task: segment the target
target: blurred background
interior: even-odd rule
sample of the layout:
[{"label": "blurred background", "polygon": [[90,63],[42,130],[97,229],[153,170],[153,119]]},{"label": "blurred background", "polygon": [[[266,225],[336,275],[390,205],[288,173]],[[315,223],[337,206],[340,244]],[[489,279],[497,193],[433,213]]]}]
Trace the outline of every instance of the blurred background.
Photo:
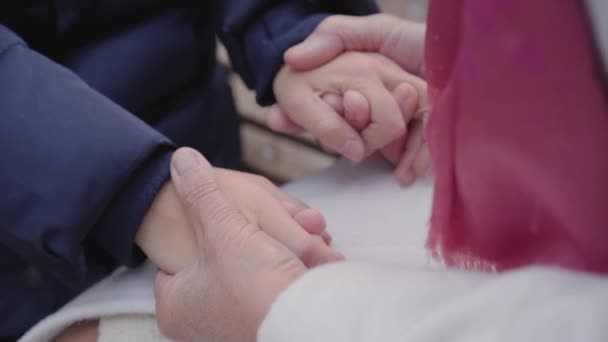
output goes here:
[{"label": "blurred background", "polygon": [[397,15],[407,19],[419,21],[424,21],[426,17],[428,2],[428,0],[377,0],[383,11],[389,13]]},{"label": "blurred background", "polygon": [[[231,75],[231,84],[239,112],[241,113],[241,124],[240,128],[245,166],[250,171],[261,174],[278,183],[284,183],[328,167],[335,162],[337,157],[321,149],[309,135],[290,136],[274,133],[264,127],[264,109],[258,106],[255,101],[253,92],[249,91],[235,73]],[[377,0],[383,11],[408,19],[418,21],[425,21],[428,0]],[[219,56],[220,61],[229,67],[228,59],[224,51],[220,49]]]}]

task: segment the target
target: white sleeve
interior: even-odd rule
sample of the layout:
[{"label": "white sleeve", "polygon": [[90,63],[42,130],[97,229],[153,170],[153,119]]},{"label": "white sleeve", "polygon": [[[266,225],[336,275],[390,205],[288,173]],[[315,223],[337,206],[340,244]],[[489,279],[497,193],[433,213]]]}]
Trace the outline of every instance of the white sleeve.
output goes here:
[{"label": "white sleeve", "polygon": [[381,341],[435,342],[444,341],[513,341],[524,342],[553,341],[608,341],[608,278],[545,268],[529,268],[501,274],[487,274],[450,270],[408,269],[361,263],[345,262],[318,268],[307,273],[283,293],[274,304],[258,332],[258,342],[289,342],[331,341],[336,342]]}]

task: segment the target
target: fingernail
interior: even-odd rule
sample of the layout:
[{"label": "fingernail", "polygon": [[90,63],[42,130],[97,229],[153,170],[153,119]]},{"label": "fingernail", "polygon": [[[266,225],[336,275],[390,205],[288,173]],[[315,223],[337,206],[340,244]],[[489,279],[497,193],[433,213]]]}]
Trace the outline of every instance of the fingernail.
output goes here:
[{"label": "fingernail", "polygon": [[197,167],[201,161],[199,153],[191,149],[180,149],[174,153],[172,160],[172,165],[175,170],[178,174],[182,175],[192,169]]},{"label": "fingernail", "polygon": [[294,216],[294,220],[302,226],[307,231],[312,234],[321,235],[325,231],[326,227],[326,223],[324,218],[322,214],[317,210],[308,208],[299,212]]},{"label": "fingernail", "polygon": [[325,243],[329,246],[331,245],[333,239],[332,235],[325,231],[321,236]]},{"label": "fingernail", "polygon": [[364,148],[363,144],[359,141],[355,139],[351,139],[345,143],[341,151],[342,155],[354,162],[360,161],[364,156]]},{"label": "fingernail", "polygon": [[302,210],[293,217],[297,220],[302,220],[313,219],[322,218],[322,215],[316,210],[309,208]]},{"label": "fingernail", "polygon": [[408,169],[396,176],[399,183],[403,188],[412,184],[415,178],[415,177],[414,173],[410,170]]},{"label": "fingernail", "polygon": [[340,252],[336,251],[335,250],[334,257],[334,261],[342,261],[346,259],[345,255]]}]

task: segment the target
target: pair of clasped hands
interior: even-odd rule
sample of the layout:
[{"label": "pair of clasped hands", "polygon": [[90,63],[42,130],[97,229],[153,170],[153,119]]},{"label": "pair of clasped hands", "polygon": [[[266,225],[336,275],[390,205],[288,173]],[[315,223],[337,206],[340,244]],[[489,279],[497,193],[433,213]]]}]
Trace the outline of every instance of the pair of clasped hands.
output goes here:
[{"label": "pair of clasped hands", "polygon": [[[173,245],[173,254],[147,254],[161,269],[156,279],[155,292],[159,327],[164,334],[175,340],[255,341],[258,328],[276,297],[309,268],[324,263],[341,260],[343,256],[329,246],[331,238],[325,230],[325,223],[320,213],[282,192],[265,179],[256,176],[214,168],[196,151],[183,147],[174,154],[171,165],[172,182],[161,191],[161,197],[173,197],[178,205],[162,214],[152,208],[141,227],[155,221],[157,215],[169,215],[163,218],[178,228],[181,212],[191,229],[182,232],[189,237],[173,243],[169,237],[162,242],[167,246]],[[395,166],[395,175],[400,184],[406,185],[427,171],[428,159],[423,137],[423,127],[428,111],[426,84],[421,77],[424,45],[424,25],[407,22],[385,14],[366,17],[332,16],[323,21],[308,39],[285,53],[285,64],[273,82],[277,105],[268,109],[267,122],[270,128],[286,133],[309,131],[322,145],[357,163],[377,152]],[[141,229],[137,239],[141,246],[146,244],[146,229]]]}]

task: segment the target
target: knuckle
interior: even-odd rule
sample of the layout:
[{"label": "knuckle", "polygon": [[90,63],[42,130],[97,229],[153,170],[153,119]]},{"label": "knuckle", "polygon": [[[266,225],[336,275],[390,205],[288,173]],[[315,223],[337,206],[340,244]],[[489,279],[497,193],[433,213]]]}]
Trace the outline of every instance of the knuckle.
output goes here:
[{"label": "knuckle", "polygon": [[202,182],[190,187],[189,191],[185,194],[183,199],[186,207],[191,208],[197,207],[201,203],[205,202],[207,198],[208,198],[219,191],[219,187],[217,183],[213,180],[207,180],[209,181]]},{"label": "knuckle", "polygon": [[[221,246],[229,246],[231,245],[236,247],[239,249],[245,248],[245,246],[255,240],[257,235],[263,232],[258,229],[253,225],[249,223],[244,223],[242,224],[233,225],[225,229],[224,229],[218,234],[217,239],[222,242]],[[209,254],[211,255],[210,259],[216,258],[221,260],[223,250],[217,248]]]},{"label": "knuckle", "polygon": [[250,219],[247,219],[246,213],[242,213],[236,209],[222,205],[209,204],[206,209],[207,211],[207,217],[200,219],[206,221],[200,223],[204,226],[210,224],[214,225],[213,229],[206,230],[206,238],[212,240],[218,239],[216,240],[230,243],[236,241],[247,238],[249,233],[256,230],[254,226],[250,223]]},{"label": "knuckle", "polygon": [[214,222],[217,222],[221,224],[229,226],[234,219],[234,211],[229,208],[225,206],[215,205],[210,208],[209,212],[211,217],[212,217]]}]

